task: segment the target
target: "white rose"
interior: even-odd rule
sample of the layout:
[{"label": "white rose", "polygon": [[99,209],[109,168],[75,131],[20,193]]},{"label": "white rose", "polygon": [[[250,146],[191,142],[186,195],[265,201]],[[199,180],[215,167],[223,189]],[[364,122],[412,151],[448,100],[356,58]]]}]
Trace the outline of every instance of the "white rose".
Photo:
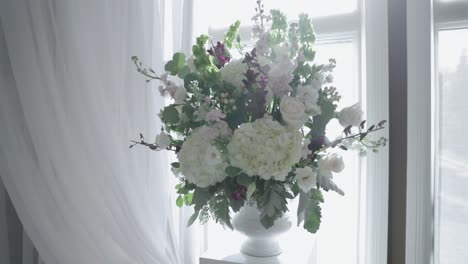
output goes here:
[{"label": "white rose", "polygon": [[302,85],[298,86],[297,91],[296,98],[298,98],[303,102],[305,106],[305,110],[309,115],[313,116],[317,115],[321,113],[321,109],[319,105],[317,103],[319,96],[318,91],[311,85],[309,85],[305,86]]},{"label": "white rose", "polygon": [[164,148],[162,149],[169,147],[171,143],[171,139],[168,134],[162,132],[156,136],[155,144],[159,146],[157,147]]},{"label": "white rose", "polygon": [[313,170],[309,167],[304,167],[306,168],[297,168],[296,171],[296,177],[297,183],[299,187],[302,191],[306,193],[312,189],[317,183],[317,172]]},{"label": "white rose", "polygon": [[318,165],[320,172],[324,172],[329,171],[337,173],[339,173],[343,171],[345,166],[341,155],[334,153],[335,154],[328,155],[324,157],[323,157],[318,161]]},{"label": "white rose", "polygon": [[343,127],[354,126],[359,126],[363,120],[363,112],[361,109],[361,103],[357,103],[349,107],[343,108],[339,114],[339,119],[338,117],[339,122]]},{"label": "white rose", "polygon": [[308,119],[308,116],[305,112],[305,106],[303,102],[297,98],[295,98],[288,96],[284,96],[281,100],[280,106],[280,110],[283,119],[287,124],[293,128],[298,129],[302,127]]}]

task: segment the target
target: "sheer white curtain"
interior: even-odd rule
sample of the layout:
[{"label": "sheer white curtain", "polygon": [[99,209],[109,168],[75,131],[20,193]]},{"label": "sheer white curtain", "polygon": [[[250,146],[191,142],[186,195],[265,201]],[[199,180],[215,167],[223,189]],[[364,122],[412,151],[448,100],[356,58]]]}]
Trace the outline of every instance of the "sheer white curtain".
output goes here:
[{"label": "sheer white curtain", "polygon": [[[153,64],[158,71],[162,68],[167,37],[168,0],[0,0],[0,174],[24,227],[46,264],[90,263],[194,263],[194,250],[183,244],[191,239],[183,237],[193,233],[182,230],[184,226],[174,221],[171,178],[166,164],[167,158],[161,153],[150,153],[143,149],[128,150],[129,139],[135,139],[140,132],[152,139],[157,131],[157,114],[164,103],[155,90],[145,86],[144,80],[135,71],[130,59],[131,55],[137,55],[144,61]],[[183,10],[171,9],[170,14],[182,14]]]}]

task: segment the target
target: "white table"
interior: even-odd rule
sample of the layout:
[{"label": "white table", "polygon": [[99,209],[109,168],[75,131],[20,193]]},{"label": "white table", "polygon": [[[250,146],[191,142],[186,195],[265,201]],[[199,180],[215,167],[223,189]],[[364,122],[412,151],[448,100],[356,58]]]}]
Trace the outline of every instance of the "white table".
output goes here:
[{"label": "white table", "polygon": [[[239,247],[235,246],[223,247],[223,245],[228,243],[218,243],[216,246],[210,247],[208,251],[200,257],[200,264],[312,264],[316,263],[317,249],[316,238],[302,229],[293,228],[281,241],[282,243],[283,253],[277,257],[267,258],[252,257],[239,252]],[[230,239],[227,236],[226,239]]]}]

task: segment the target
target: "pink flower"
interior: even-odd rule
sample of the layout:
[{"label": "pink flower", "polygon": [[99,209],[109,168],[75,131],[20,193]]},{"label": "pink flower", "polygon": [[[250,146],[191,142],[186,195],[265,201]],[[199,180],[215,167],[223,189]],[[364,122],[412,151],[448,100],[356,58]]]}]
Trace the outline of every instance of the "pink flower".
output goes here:
[{"label": "pink flower", "polygon": [[217,122],[226,117],[226,116],[221,110],[217,109],[213,109],[208,112],[205,118],[205,121],[210,122],[210,121],[215,122]]}]

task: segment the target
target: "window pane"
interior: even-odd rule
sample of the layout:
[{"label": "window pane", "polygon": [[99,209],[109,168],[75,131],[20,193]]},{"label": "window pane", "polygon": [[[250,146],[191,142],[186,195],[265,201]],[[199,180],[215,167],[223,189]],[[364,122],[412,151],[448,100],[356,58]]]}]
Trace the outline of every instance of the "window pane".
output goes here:
[{"label": "window pane", "polygon": [[[316,235],[309,234],[301,228],[293,227],[292,231],[284,237],[285,250],[291,247],[301,249],[304,254],[308,254],[320,264],[334,264],[338,263],[357,264],[358,240],[359,197],[360,173],[360,160],[355,152],[341,152],[345,160],[346,168],[343,172],[334,176],[334,180],[346,193],[344,198],[333,192],[324,194],[325,200],[322,213],[323,215],[321,228]],[[356,55],[353,43],[349,42],[321,45],[317,45],[317,63],[327,63],[330,57],[336,59],[337,67],[334,74],[335,80],[333,85],[337,87],[343,97],[339,107],[348,106],[358,101],[360,92],[356,83],[358,73],[355,59]],[[243,238],[235,232],[224,230],[218,225],[210,222],[208,233],[208,249],[226,250],[225,248],[238,248]],[[331,122],[327,131],[330,140],[340,135],[343,128],[336,122]],[[294,219],[296,208],[294,204],[289,208]],[[314,241],[318,242],[315,247],[309,245],[314,245]],[[336,254],[338,248],[340,253]]]},{"label": "window pane", "polygon": [[[241,20],[242,25],[252,24],[251,18],[255,14],[256,0],[217,1],[199,0],[195,2],[195,18],[196,28],[202,27],[206,28],[209,26],[213,28],[225,28],[237,20]],[[328,16],[353,12],[357,9],[357,0],[329,0],[325,1],[321,0],[264,0],[264,5],[267,10],[276,9],[280,9],[287,14],[290,19],[297,19],[299,13],[306,13],[314,17]]]},{"label": "window pane", "polygon": [[[343,263],[352,264],[357,263],[358,241],[359,194],[359,190],[360,176],[359,172],[360,166],[359,158],[355,152],[343,152],[339,153],[343,156],[346,166],[344,171],[334,176],[337,185],[345,191],[345,197],[340,196],[333,192],[324,194],[325,202],[323,208],[323,216],[321,228],[318,233],[317,255],[319,264],[330,264]],[[342,96],[338,109],[351,105],[359,101],[359,89],[356,84],[356,79],[358,75],[356,68],[355,56],[353,42],[321,45],[317,49],[317,58],[319,62],[324,63],[330,58],[334,58],[337,62],[337,66],[334,73],[335,79],[334,87],[335,85]],[[343,129],[337,121],[333,120],[327,128],[327,136],[331,139],[340,135]],[[339,254],[336,253],[339,248]]]},{"label": "window pane", "polygon": [[468,259],[468,206],[468,193],[466,189],[468,185],[468,114],[468,102],[468,29],[439,31],[439,46],[438,50],[439,66],[439,88],[437,97],[439,102],[438,120],[439,134],[438,150],[435,156],[438,160],[437,195],[438,202],[437,210],[438,224],[435,229],[439,239],[436,243],[436,250],[439,264],[456,264],[464,262]]}]

